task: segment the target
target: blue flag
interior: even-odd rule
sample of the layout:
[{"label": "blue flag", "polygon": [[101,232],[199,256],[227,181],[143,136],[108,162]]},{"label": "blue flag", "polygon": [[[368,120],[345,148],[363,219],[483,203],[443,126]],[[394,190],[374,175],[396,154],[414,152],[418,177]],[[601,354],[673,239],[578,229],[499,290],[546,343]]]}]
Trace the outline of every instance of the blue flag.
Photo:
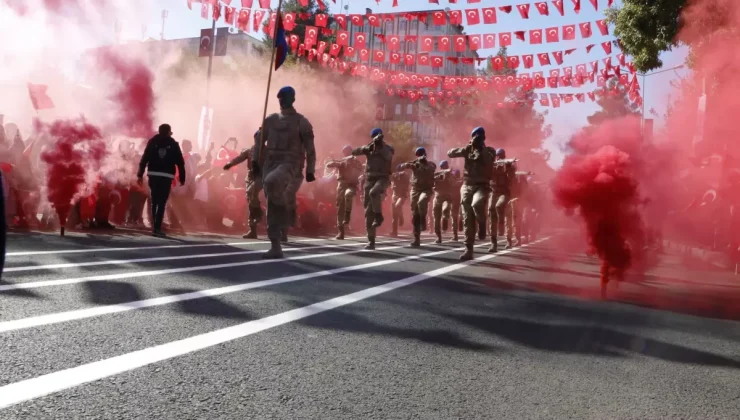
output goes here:
[{"label": "blue flag", "polygon": [[277,27],[275,35],[275,45],[276,51],[274,69],[277,70],[285,61],[287,56],[288,50],[288,45],[285,38],[285,34],[282,17],[280,12],[278,11],[276,18],[277,22]]}]

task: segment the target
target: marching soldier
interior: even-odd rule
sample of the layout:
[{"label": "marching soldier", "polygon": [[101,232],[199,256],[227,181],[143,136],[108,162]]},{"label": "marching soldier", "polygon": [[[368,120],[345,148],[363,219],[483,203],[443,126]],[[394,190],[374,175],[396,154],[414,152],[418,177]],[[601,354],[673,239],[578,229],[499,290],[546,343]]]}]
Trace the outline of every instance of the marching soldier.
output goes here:
[{"label": "marching soldier", "polygon": [[[246,195],[249,212],[248,222],[249,226],[249,231],[242,237],[246,239],[257,239],[257,231],[256,227],[262,217],[262,211],[259,199],[259,195],[262,190],[262,181],[260,177],[254,175],[252,163],[254,159],[254,146],[242,151],[238,156],[222,167],[226,171],[239,164],[246,161],[248,166],[246,181]],[[259,142],[260,134],[260,129],[254,135],[255,143]]]},{"label": "marching soldier", "polygon": [[459,200],[454,199],[459,195],[459,187],[458,182],[451,170],[450,171],[448,161],[444,160],[440,162],[440,170],[435,174],[435,195],[433,205],[434,227],[434,232],[437,237],[435,243],[440,244],[442,241],[441,237],[442,231],[446,231],[450,223],[450,217],[452,228],[454,241],[458,241],[458,222],[457,217],[459,209]]},{"label": "marching soldier", "polygon": [[527,172],[517,171],[515,173],[511,188],[511,197],[509,201],[509,214],[513,220],[513,225],[516,241],[514,245],[519,247],[522,243],[522,234],[526,238],[526,234],[523,230],[523,226],[525,222],[524,218],[529,206],[528,199],[528,183],[527,178],[532,172]]},{"label": "marching soldier", "polygon": [[348,145],[343,148],[342,152],[345,157],[341,160],[332,160],[326,164],[326,168],[336,168],[338,173],[336,178],[338,179],[336,204],[337,212],[337,225],[338,231],[337,240],[343,240],[345,233],[345,225],[349,224],[351,220],[351,214],[354,200],[356,196],[359,179],[362,174],[363,169],[363,165],[356,157],[352,156],[352,147]]},{"label": "marching soldier", "polygon": [[296,178],[303,178],[302,170],[305,158],[306,172],[306,182],[315,182],[315,168],[316,158],[313,129],[309,121],[292,106],[295,101],[295,90],[291,87],[287,86],[280,89],[277,95],[281,111],[267,117],[263,124],[265,144],[261,147],[257,138],[255,160],[252,166],[255,176],[262,175],[263,188],[267,199],[267,234],[272,246],[262,257],[270,259],[282,258],[281,241],[291,221],[291,204],[296,202],[291,186],[296,184]]},{"label": "marching soldier", "polygon": [[368,145],[357,148],[352,151],[353,156],[366,156],[365,176],[363,189],[364,193],[363,202],[365,210],[365,218],[368,238],[369,242],[365,249],[375,249],[376,230],[384,220],[382,213],[382,202],[386,191],[390,183],[391,168],[394,150],[391,146],[385,143],[383,133],[380,128],[376,128],[371,131],[372,142]]},{"label": "marching soldier", "polygon": [[427,217],[429,201],[431,197],[434,186],[434,177],[436,166],[434,163],[427,160],[426,151],[423,147],[418,147],[415,152],[417,158],[413,161],[401,164],[401,169],[404,170],[410,169],[412,171],[411,184],[411,195],[410,199],[412,218],[412,223],[414,239],[411,244],[412,248],[420,246],[420,236],[421,232],[427,229]]},{"label": "marching soldier", "polygon": [[477,127],[471,133],[471,141],[466,147],[454,148],[448,151],[448,158],[464,158],[463,186],[461,188],[461,203],[463,211],[463,220],[465,231],[465,251],[459,259],[465,261],[473,259],[473,250],[475,239],[476,221],[478,225],[479,238],[485,239],[485,218],[486,204],[490,190],[491,171],[495,158],[495,150],[485,145],[485,131],[483,127]]},{"label": "marching soldier", "polygon": [[516,170],[515,163],[518,159],[507,159],[503,148],[496,151],[496,156],[491,183],[492,191],[488,204],[488,210],[490,222],[491,242],[489,252],[497,252],[498,248],[497,240],[499,235],[504,235],[504,224],[506,221],[507,249],[512,248],[512,220],[511,207],[507,206],[511,196],[511,187],[515,176]]},{"label": "marching soldier", "polygon": [[403,214],[403,205],[409,197],[410,179],[409,175],[402,169],[402,165],[400,164],[396,167],[397,171],[391,176],[392,186],[392,227],[391,236],[398,236],[398,227],[404,225]]}]

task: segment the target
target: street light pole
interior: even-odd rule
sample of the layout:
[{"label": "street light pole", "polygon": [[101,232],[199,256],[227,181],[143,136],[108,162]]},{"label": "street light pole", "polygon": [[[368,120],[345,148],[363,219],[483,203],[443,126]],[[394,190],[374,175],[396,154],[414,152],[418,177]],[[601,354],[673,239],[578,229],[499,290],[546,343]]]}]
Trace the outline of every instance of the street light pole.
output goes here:
[{"label": "street light pole", "polygon": [[646,77],[655,75],[667,72],[676,70],[685,67],[685,65],[679,65],[674,67],[649,73],[638,73],[642,78],[642,94],[641,117],[641,126],[645,127],[644,126],[645,116],[645,102],[646,94],[645,96],[646,88]]}]

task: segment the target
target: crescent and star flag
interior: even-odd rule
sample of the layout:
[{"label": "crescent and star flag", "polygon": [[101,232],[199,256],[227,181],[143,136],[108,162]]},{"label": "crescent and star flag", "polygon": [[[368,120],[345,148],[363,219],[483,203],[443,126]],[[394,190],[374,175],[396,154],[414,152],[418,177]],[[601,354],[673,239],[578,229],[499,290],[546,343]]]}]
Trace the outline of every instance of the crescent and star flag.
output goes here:
[{"label": "crescent and star flag", "polygon": [[278,70],[281,65],[286,61],[287,53],[289,48],[287,43],[285,39],[285,34],[282,17],[280,11],[278,11],[277,20],[277,25],[275,37],[275,44],[276,52],[275,59],[274,70]]},{"label": "crescent and star flag", "polygon": [[49,86],[43,85],[35,85],[28,82],[28,89],[30,98],[33,106],[35,110],[51,109],[55,107],[53,102],[46,92]]}]

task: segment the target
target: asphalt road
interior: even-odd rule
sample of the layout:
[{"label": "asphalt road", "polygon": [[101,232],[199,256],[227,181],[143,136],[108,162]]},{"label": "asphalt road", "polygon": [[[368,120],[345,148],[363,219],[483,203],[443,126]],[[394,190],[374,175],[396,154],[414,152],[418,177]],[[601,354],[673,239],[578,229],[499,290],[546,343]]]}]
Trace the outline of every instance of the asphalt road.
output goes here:
[{"label": "asphalt road", "polygon": [[487,255],[483,244],[475,261],[459,265],[460,243],[433,244],[428,236],[422,249],[407,248],[407,239],[380,238],[377,251],[364,251],[361,237],[340,242],[328,239],[292,238],[283,262],[262,261],[259,254],[268,243],[221,237],[154,238],[120,233],[109,235],[10,234],[7,266],[0,287],[0,419],[571,419],[738,419],[740,413],[740,277],[702,267],[685,266],[673,254],[661,257],[647,274],[609,288],[610,302],[599,301],[598,263],[554,238],[508,252]]}]

